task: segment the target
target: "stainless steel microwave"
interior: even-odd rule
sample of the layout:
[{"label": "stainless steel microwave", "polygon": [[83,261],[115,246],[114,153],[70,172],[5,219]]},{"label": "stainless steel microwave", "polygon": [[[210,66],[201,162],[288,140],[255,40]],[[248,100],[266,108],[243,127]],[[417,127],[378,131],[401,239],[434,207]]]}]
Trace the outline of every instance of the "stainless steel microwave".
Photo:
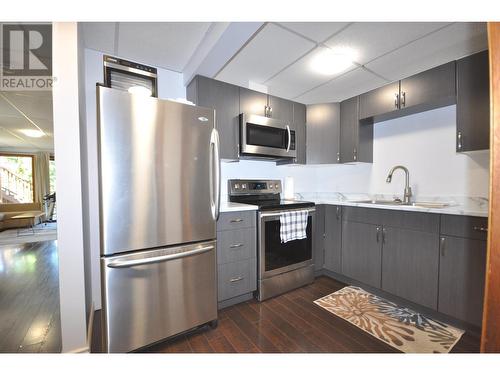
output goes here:
[{"label": "stainless steel microwave", "polygon": [[289,124],[279,120],[257,115],[251,115],[243,113],[240,116],[240,156],[255,157],[288,158],[293,158],[297,157],[295,131],[291,129]]}]

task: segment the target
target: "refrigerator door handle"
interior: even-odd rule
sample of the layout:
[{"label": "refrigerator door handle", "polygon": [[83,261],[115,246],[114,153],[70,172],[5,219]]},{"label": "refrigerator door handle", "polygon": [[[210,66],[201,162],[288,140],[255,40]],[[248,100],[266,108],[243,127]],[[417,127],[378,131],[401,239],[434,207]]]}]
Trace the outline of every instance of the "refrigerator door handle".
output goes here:
[{"label": "refrigerator door handle", "polygon": [[[219,137],[218,132],[215,128],[212,130],[210,142],[211,150],[213,153],[213,158],[210,164],[211,168],[210,173],[210,185],[212,213],[215,221],[219,218],[220,208],[220,186],[221,182],[220,167],[220,156]],[[214,187],[214,180],[215,182],[215,190]]]},{"label": "refrigerator door handle", "polygon": [[117,261],[109,263],[107,266],[111,268],[130,268],[130,267],[143,265],[173,260],[199,254],[207,252],[214,249],[214,246],[205,246],[205,247],[183,252],[161,256],[148,258],[130,260],[128,261]]}]

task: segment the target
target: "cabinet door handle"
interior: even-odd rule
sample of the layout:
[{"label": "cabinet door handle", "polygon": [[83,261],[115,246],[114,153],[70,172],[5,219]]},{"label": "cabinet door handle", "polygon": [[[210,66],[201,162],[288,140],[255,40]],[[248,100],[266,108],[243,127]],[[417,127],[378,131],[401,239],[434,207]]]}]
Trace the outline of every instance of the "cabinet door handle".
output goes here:
[{"label": "cabinet door handle", "polygon": [[488,228],[475,226],[472,228],[476,231],[484,232],[488,232]]},{"label": "cabinet door handle", "polygon": [[243,221],[243,219],[239,218],[235,219],[230,220],[231,223],[238,223]]},{"label": "cabinet door handle", "polygon": [[458,143],[457,146],[459,150],[461,150],[463,145],[462,144],[462,133],[460,130],[457,134]]},{"label": "cabinet door handle", "polygon": [[399,108],[399,95],[400,94],[396,93],[395,94],[394,104],[395,108]]},{"label": "cabinet door handle", "polygon": [[376,239],[377,243],[380,242],[380,231],[381,231],[380,227],[377,227],[376,230]]},{"label": "cabinet door handle", "polygon": [[230,249],[231,247],[232,249],[241,247],[244,245],[241,243],[236,243],[238,244],[234,244],[230,245]]},{"label": "cabinet door handle", "polygon": [[340,218],[340,208],[338,205],[336,208],[336,217],[338,221]]},{"label": "cabinet door handle", "polygon": [[341,153],[337,152],[337,162],[340,162],[340,154]]},{"label": "cabinet door handle", "polygon": [[441,256],[444,257],[445,255],[445,237],[441,237],[440,240],[440,248]]},{"label": "cabinet door handle", "polygon": [[402,93],[401,107],[405,107],[406,103],[406,94],[407,93],[403,92]]},{"label": "cabinet door handle", "polygon": [[357,149],[355,148],[353,148],[353,160],[356,161],[357,159]]},{"label": "cabinet door handle", "polygon": [[268,109],[268,117],[272,117],[272,111],[273,111],[272,107],[269,106]]},{"label": "cabinet door handle", "polygon": [[382,243],[385,244],[386,242],[386,230],[384,227],[382,230]]},{"label": "cabinet door handle", "polygon": [[240,276],[238,277],[232,278],[229,280],[231,283],[238,282],[244,279],[244,277]]}]

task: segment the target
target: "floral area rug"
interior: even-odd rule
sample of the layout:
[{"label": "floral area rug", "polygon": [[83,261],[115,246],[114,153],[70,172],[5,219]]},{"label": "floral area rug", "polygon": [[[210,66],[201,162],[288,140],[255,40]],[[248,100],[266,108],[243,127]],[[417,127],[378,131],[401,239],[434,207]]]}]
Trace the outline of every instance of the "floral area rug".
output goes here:
[{"label": "floral area rug", "polygon": [[465,331],[424,316],[410,309],[401,307],[394,303],[367,292],[359,287],[349,286],[338,291],[314,301],[319,306],[351,323],[380,340],[405,353],[448,353],[459,340]]}]

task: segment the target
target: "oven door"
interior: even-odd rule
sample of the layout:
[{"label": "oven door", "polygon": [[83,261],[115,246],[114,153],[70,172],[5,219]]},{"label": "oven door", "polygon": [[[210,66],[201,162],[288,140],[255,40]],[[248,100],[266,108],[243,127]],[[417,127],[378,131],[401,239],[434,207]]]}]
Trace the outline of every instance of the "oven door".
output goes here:
[{"label": "oven door", "polygon": [[252,115],[240,114],[240,153],[243,155],[252,155],[278,157],[286,157],[295,158],[297,154],[296,150],[295,131],[290,129],[290,125],[278,120],[256,115]]},{"label": "oven door", "polygon": [[313,264],[312,257],[312,252],[314,241],[312,234],[315,214],[315,208],[308,208],[308,222],[306,230],[307,236],[305,239],[289,241],[285,243],[281,243],[280,234],[280,216],[283,211],[269,211],[259,212],[258,228],[259,252],[259,279],[263,279],[306,266]]}]

